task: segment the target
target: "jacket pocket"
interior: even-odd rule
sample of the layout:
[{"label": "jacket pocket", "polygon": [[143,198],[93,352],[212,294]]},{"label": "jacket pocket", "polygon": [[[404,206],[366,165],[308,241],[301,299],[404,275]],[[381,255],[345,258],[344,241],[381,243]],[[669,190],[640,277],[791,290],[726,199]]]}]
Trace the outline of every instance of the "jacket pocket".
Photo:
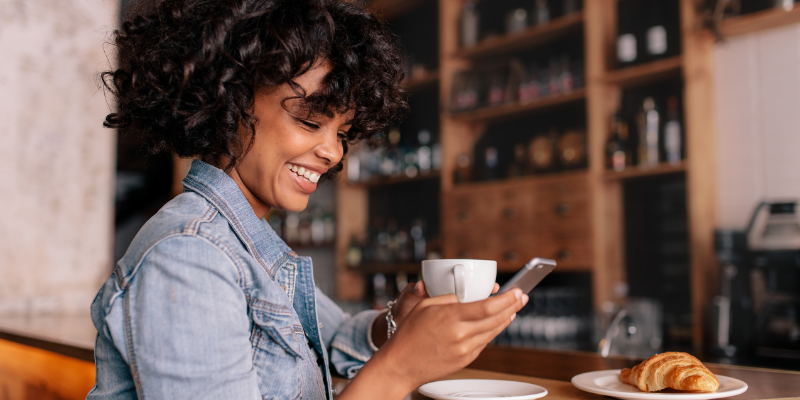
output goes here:
[{"label": "jacket pocket", "polygon": [[[251,309],[252,319],[254,323],[254,329],[260,329],[273,342],[282,348],[287,354],[300,359],[304,358],[302,349],[303,345],[298,339],[298,336],[304,337],[295,333],[296,329],[302,333],[302,329],[299,324],[295,324],[291,315],[291,311],[284,306],[270,304],[263,301],[255,300],[251,300]],[[261,336],[260,340],[254,339],[259,342],[263,341],[265,338]]]},{"label": "jacket pocket", "polygon": [[257,372],[259,389],[263,399],[298,399],[303,398],[301,369],[302,357],[302,344],[295,335],[291,315],[285,316],[281,311],[259,309],[251,307],[252,319],[254,324],[252,329],[251,342],[253,346],[253,364]]}]

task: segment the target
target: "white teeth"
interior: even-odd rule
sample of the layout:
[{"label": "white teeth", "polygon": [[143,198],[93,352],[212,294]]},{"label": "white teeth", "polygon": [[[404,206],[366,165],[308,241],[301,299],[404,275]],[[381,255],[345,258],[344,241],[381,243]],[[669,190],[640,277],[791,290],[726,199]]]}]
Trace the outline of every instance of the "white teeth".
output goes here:
[{"label": "white teeth", "polygon": [[310,182],[315,183],[319,182],[320,174],[316,173],[311,170],[307,170],[303,167],[299,167],[286,162],[285,166],[290,170],[299,176],[302,177]]}]

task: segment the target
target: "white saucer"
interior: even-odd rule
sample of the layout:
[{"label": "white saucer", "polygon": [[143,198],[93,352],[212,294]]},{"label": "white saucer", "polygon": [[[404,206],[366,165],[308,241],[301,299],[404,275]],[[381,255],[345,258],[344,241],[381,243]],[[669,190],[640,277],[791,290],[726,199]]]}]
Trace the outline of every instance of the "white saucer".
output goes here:
[{"label": "white saucer", "polygon": [[671,392],[667,393],[657,392],[643,392],[633,385],[626,384],[619,380],[620,369],[589,372],[577,375],[572,378],[572,384],[579,389],[592,393],[615,397],[621,399],[666,400],[702,400],[729,397],[740,394],[746,391],[748,387],[746,383],[740,380],[720,375],[716,375],[720,383],[719,389],[715,392]]},{"label": "white saucer", "polygon": [[448,380],[432,382],[421,386],[418,391],[424,395],[435,399],[446,400],[460,400],[465,398],[479,400],[494,400],[498,399],[513,400],[529,400],[543,397],[548,394],[547,390],[540,386],[524,382],[481,379],[463,379],[461,380]]}]

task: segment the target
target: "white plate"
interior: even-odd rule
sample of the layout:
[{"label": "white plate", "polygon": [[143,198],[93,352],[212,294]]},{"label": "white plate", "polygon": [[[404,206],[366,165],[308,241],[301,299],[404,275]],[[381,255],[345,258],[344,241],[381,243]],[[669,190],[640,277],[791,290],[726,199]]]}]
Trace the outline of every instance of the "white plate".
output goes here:
[{"label": "white plate", "polygon": [[435,399],[446,400],[459,400],[463,399],[490,400],[500,399],[511,400],[528,400],[540,398],[546,396],[548,392],[545,388],[529,383],[513,381],[477,379],[463,379],[461,380],[448,380],[432,382],[421,386],[418,391],[424,395]]},{"label": "white plate", "polygon": [[734,396],[745,392],[748,387],[746,383],[740,380],[720,375],[716,375],[720,383],[719,389],[715,392],[671,392],[667,393],[657,392],[642,392],[635,386],[624,383],[619,379],[620,369],[589,372],[577,375],[572,378],[572,384],[582,390],[592,393],[624,399],[665,400],[700,400],[721,398]]}]

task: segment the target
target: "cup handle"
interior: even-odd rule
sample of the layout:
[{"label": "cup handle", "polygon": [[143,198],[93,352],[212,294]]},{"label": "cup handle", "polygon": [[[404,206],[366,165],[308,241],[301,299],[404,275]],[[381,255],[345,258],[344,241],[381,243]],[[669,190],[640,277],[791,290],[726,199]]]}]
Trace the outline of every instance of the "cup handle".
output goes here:
[{"label": "cup handle", "polygon": [[453,271],[456,295],[459,301],[463,303],[467,298],[467,289],[466,278],[467,280],[466,267],[462,264],[458,264],[454,266]]}]

